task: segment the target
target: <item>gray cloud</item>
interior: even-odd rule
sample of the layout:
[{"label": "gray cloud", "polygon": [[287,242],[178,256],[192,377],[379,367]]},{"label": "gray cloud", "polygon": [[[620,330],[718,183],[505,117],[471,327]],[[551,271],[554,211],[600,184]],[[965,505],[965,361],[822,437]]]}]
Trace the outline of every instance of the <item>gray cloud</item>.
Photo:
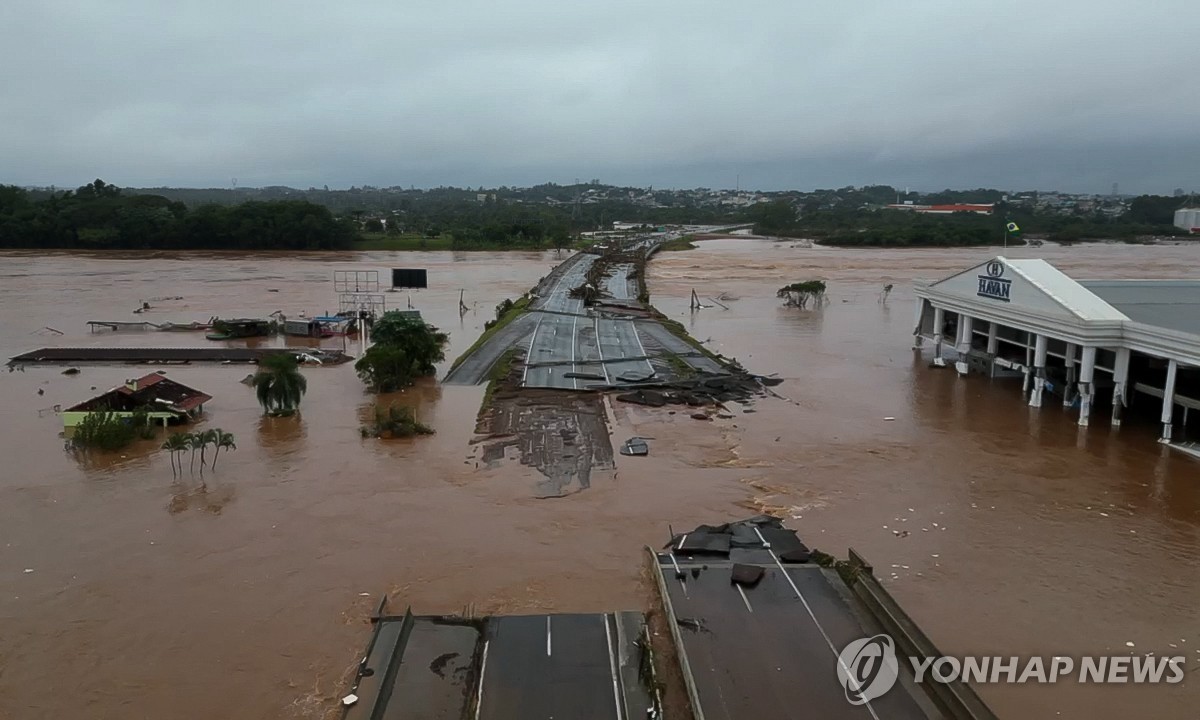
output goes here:
[{"label": "gray cloud", "polygon": [[633,184],[731,186],[740,172],[744,186],[767,188],[830,186],[879,182],[917,187],[988,186],[1099,191],[1118,181],[1126,191],[1166,192],[1177,186],[1200,189],[1200,98],[1194,90],[1200,5],[1191,0],[1011,0],[1007,3],[935,0],[822,3],[787,0],[742,3],[512,0],[383,1],[225,0],[180,4],[154,0],[10,0],[0,12],[0,182],[71,185],[99,176],[122,185],[225,185],[235,176],[242,184],[353,185],[515,184],[581,178]]}]

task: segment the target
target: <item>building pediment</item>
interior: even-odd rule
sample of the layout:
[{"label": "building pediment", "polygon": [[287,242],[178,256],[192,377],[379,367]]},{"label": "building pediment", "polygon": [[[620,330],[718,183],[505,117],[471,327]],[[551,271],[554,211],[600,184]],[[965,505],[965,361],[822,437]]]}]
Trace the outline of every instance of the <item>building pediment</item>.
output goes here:
[{"label": "building pediment", "polygon": [[1010,260],[999,256],[927,286],[930,293],[946,296],[983,308],[992,307],[996,312],[1025,314],[1046,318],[1056,318],[1073,324],[1090,322],[1120,322],[1128,318],[1074,280],[1043,260]]}]

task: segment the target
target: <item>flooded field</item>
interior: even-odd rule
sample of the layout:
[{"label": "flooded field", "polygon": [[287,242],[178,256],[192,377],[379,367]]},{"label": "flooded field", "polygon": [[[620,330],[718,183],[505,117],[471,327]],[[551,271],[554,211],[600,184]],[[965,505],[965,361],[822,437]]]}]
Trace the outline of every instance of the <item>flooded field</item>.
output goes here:
[{"label": "flooded field", "polygon": [[[1100,421],[1082,432],[1059,407],[1026,408],[1016,384],[932,370],[911,352],[912,278],[948,275],[988,255],[980,250],[836,250],[741,239],[705,241],[697,251],[662,253],[648,265],[651,302],[717,351],[738,358],[749,370],[787,378],[776,390],[790,400],[759,401],[753,414],[704,423],[661,409],[608,403],[615,444],[634,434],[651,438],[649,457],[615,457],[616,470],[592,475],[589,489],[563,498],[535,500],[538,471],[511,461],[487,468],[470,443],[483,388],[426,384],[387,399],[411,405],[438,434],[409,441],[362,440],[357,431],[374,403],[350,366],[305,369],[310,387],[298,418],[264,420],[239,365],[169,367],[167,376],[213,395],[202,426],[234,432],[239,447],[203,476],[173,477],[167,455],[149,441],[115,458],[86,458],[64,452],[55,405],[68,406],[154,368],[85,366],[73,377],[47,366],[0,374],[0,667],[0,718],[313,718],[328,715],[369,633],[367,618],[381,591],[423,613],[538,610],[584,612],[650,607],[654,595],[643,575],[643,546],[665,543],[668,527],[731,519],[765,508],[786,514],[808,544],[841,556],[850,545],[865,555],[935,642],[950,654],[1186,653],[1200,663],[1200,630],[1193,610],[1200,587],[1200,463],[1156,444],[1156,427],[1129,422],[1117,433]],[[427,267],[432,290],[388,295],[389,307],[415,307],[451,336],[448,362],[472,344],[499,301],[527,290],[560,260],[554,253],[431,253],[324,254],[196,254],[151,256],[0,253],[0,356],[48,345],[209,345],[201,333],[87,333],[87,320],[205,321],[210,317],[334,311],[333,270]],[[1200,684],[1191,677],[1172,687],[983,686],[979,692],[1001,718],[1190,718],[1200,700]],[[1045,256],[1076,276],[1195,276],[1200,247],[1095,246],[1009,250],[1009,257]],[[811,277],[829,282],[831,303],[817,312],[783,308],[774,289]],[[692,315],[687,304],[693,287],[700,295],[738,298]],[[472,311],[458,317],[460,287]],[[879,292],[889,282],[896,286],[885,304]]]}]

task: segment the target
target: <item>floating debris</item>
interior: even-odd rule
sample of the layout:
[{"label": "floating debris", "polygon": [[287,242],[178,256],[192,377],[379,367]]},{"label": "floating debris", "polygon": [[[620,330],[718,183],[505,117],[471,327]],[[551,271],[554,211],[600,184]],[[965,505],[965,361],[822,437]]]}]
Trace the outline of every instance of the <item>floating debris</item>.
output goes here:
[{"label": "floating debris", "polygon": [[622,455],[633,456],[644,456],[648,454],[648,445],[645,440],[639,437],[633,437],[626,441],[619,450]]}]

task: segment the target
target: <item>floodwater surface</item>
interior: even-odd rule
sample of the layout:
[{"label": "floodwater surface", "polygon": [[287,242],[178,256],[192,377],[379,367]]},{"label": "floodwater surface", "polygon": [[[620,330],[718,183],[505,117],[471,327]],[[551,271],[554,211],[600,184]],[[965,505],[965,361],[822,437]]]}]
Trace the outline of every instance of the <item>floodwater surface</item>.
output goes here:
[{"label": "floodwater surface", "polygon": [[[651,301],[715,350],[736,357],[750,370],[787,378],[776,390],[788,399],[765,399],[731,419],[700,423],[683,412],[607,403],[616,444],[634,434],[650,438],[649,457],[616,457],[616,471],[593,475],[589,489],[562,498],[536,500],[537,471],[513,461],[481,464],[471,432],[484,389],[427,383],[381,400],[409,404],[438,434],[411,440],[363,440],[358,431],[376,403],[349,366],[304,369],[310,388],[297,418],[263,419],[241,365],[166,366],[167,376],[215,396],[200,426],[234,432],[238,447],[201,474],[187,455],[179,478],[156,442],[144,442],[114,457],[80,456],[65,451],[55,407],[72,405],[153,367],[82,366],[79,375],[62,375],[62,367],[29,367],[0,377],[0,718],[312,718],[330,716],[370,632],[367,618],[385,591],[393,609],[424,613],[541,611],[594,612],[652,607],[643,546],[665,543],[668,528],[737,518],[763,509],[782,514],[809,544],[840,556],[851,545],[874,563],[878,574],[942,650],[957,655],[1187,654],[1190,669],[1200,662],[1200,631],[1193,606],[1200,589],[1200,463],[1155,443],[1157,427],[1130,422],[1116,432],[1100,421],[1081,431],[1068,410],[1025,407],[1017,384],[934,370],[911,350],[913,278],[944,276],[988,257],[987,250],[835,250],[742,239],[705,241],[698,250],[658,255],[648,267]],[[431,290],[385,294],[390,308],[415,307],[452,337],[441,371],[477,338],[496,304],[531,287],[561,259],[553,253],[428,253],[344,254],[0,254],[0,356],[48,345],[212,345],[199,333],[88,333],[86,320],[201,322],[212,316],[312,315],[338,309],[332,271],[427,267]],[[1191,718],[1200,697],[1192,674],[1181,686],[982,686],[979,692],[1002,718]],[[1078,277],[1187,277],[1200,259],[1200,247],[1085,246],[1010,250],[1009,257],[1045,256]],[[830,304],[816,311],[783,308],[774,291],[782,284],[816,277],[829,282]],[[688,311],[691,289],[727,305]],[[469,310],[458,315],[460,288]]]}]

